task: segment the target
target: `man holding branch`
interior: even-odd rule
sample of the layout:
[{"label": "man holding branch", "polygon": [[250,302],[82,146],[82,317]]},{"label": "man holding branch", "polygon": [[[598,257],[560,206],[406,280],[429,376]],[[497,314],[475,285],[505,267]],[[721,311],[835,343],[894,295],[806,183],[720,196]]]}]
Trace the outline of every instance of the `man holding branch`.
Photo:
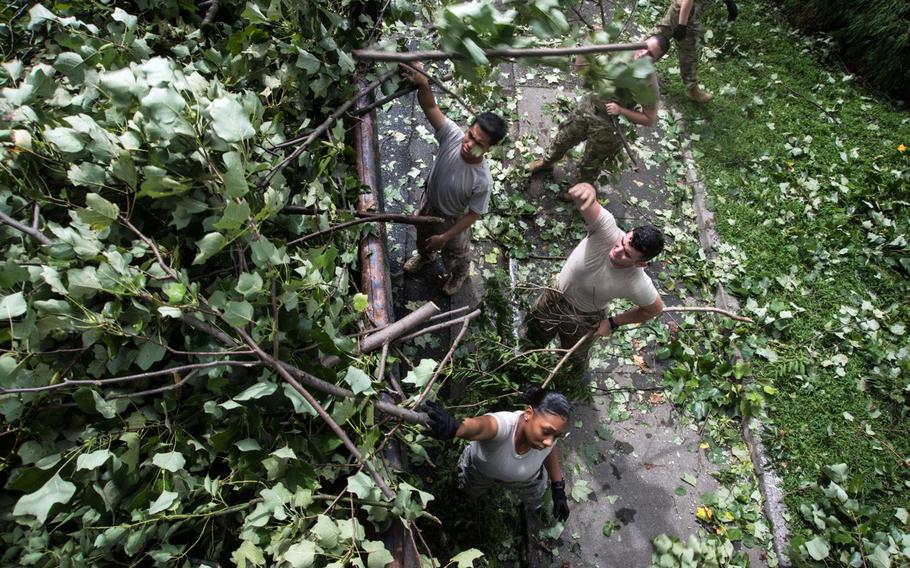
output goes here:
[{"label": "man holding branch", "polygon": [[[556,287],[544,290],[528,314],[526,340],[536,347],[544,347],[558,334],[562,349],[571,349],[593,329],[593,335],[575,350],[566,362],[567,373],[581,376],[587,368],[590,349],[597,338],[608,336],[622,325],[648,321],[662,312],[664,305],[653,283],[644,270],[648,263],[664,249],[663,232],[651,225],[640,226],[628,232],[619,229],[613,215],[598,203],[595,188],[587,183],[580,183],[569,189],[569,195],[580,212],[588,228],[588,235],[572,252],[558,276]],[[604,311],[615,298],[629,299],[636,306],[624,312],[610,315]]]}]

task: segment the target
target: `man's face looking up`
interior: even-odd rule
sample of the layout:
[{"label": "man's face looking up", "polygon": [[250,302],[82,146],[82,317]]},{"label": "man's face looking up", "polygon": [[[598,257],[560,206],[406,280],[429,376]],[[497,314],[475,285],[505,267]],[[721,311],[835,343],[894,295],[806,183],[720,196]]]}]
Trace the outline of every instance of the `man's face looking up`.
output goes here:
[{"label": "man's face looking up", "polygon": [[631,231],[623,235],[610,250],[609,255],[609,260],[614,268],[629,268],[635,266],[645,266],[647,263],[641,260],[642,255],[639,251],[632,247],[631,243],[632,235]]},{"label": "man's face looking up", "polygon": [[492,145],[490,137],[483,130],[479,125],[474,124],[466,132],[461,145],[460,154],[463,159],[467,162],[474,163],[479,161]]}]

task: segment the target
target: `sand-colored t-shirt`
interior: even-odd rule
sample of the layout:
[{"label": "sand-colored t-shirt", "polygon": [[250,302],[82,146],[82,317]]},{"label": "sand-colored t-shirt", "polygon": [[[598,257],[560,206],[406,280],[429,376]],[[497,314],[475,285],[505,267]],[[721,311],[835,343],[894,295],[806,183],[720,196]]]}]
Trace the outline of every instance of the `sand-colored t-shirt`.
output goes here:
[{"label": "sand-colored t-shirt", "polygon": [[588,236],[579,243],[568,258],[558,277],[558,288],[569,303],[581,312],[596,312],[604,310],[612,299],[625,298],[640,306],[646,306],[654,303],[658,298],[658,293],[653,283],[641,267],[614,268],[609,259],[609,251],[625,233],[618,228],[614,216],[604,207],[600,215],[588,228]]},{"label": "sand-colored t-shirt", "polygon": [[430,205],[447,217],[461,217],[470,210],[481,215],[487,213],[492,184],[492,175],[485,160],[477,164],[468,164],[460,155],[461,144],[465,134],[451,119],[446,119],[445,123],[435,134],[439,148],[427,182],[427,200]]},{"label": "sand-colored t-shirt", "polygon": [[526,481],[537,475],[545,459],[555,447],[555,443],[548,448],[541,450],[533,448],[520,455],[516,453],[514,440],[519,419],[523,411],[505,411],[487,414],[497,420],[498,430],[497,435],[492,439],[480,441],[472,441],[466,449],[470,456],[471,461],[480,473],[490,478],[509,482]]}]

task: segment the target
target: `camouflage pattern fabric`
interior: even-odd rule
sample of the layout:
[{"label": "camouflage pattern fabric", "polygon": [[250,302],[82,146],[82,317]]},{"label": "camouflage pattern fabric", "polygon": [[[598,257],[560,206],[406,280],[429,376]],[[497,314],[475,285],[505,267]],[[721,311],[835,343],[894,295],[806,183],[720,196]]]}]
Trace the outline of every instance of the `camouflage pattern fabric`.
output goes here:
[{"label": "camouflage pattern fabric", "polygon": [[[587,141],[584,154],[578,165],[579,171],[578,182],[594,183],[605,168],[614,174],[622,164],[623,154],[623,143],[617,128],[624,128],[607,113],[603,103],[598,101],[593,95],[587,95],[581,101],[578,106],[560,126],[546,158],[547,162],[555,162],[562,158],[570,149],[583,141]],[[635,129],[627,128],[627,140],[633,136]]]},{"label": "camouflage pattern fabric", "polygon": [[[538,298],[528,314],[525,341],[535,348],[542,348],[558,335],[561,349],[570,349],[586,334],[604,318],[601,312],[581,312],[569,303],[559,291],[553,288],[547,288]],[[593,337],[578,348],[566,362],[563,367],[566,376],[580,378],[587,370],[590,350],[596,338]]]},{"label": "camouflage pattern fabric", "polygon": [[[442,256],[446,271],[451,276],[459,276],[468,272],[470,260],[470,246],[472,231],[470,227],[448,240],[441,251]],[[431,206],[428,202],[425,191],[421,198],[418,215],[441,217],[445,219],[444,223],[433,225],[416,225],[417,251],[424,256],[431,256],[433,252],[426,249],[426,240],[432,236],[444,233],[458,221],[458,217],[448,217]]]},{"label": "camouflage pattern fabric", "polygon": [[695,0],[687,22],[687,35],[682,41],[672,40],[673,31],[679,20],[680,0],[673,0],[664,16],[656,26],[649,32],[648,36],[655,35],[661,35],[676,43],[681,77],[687,90],[695,90],[698,86],[698,42],[703,30],[702,23],[702,16],[706,0]]},{"label": "camouflage pattern fabric", "polygon": [[502,486],[509,490],[523,503],[531,507],[536,508],[540,506],[547,488],[548,480],[548,474],[542,466],[537,475],[526,481],[511,482],[501,481],[488,477],[482,473],[473,465],[471,457],[466,447],[459,460],[457,477],[459,489],[472,497],[479,497],[486,493],[496,486]]}]

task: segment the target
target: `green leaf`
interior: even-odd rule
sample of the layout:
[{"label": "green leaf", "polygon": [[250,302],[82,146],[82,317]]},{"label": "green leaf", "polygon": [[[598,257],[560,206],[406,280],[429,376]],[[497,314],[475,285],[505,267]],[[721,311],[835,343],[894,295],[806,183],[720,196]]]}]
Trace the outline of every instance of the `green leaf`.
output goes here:
[{"label": "green leaf", "polygon": [[148,341],[143,344],[139,350],[135,363],[144,371],[149,370],[152,366],[163,358],[166,352],[166,350],[164,346]]},{"label": "green leaf", "polygon": [[244,540],[238,549],[232,552],[231,558],[238,568],[245,568],[249,562],[257,566],[261,566],[265,565],[265,559],[263,551],[257,546],[250,541]]},{"label": "green leaf", "polygon": [[[67,172],[68,179],[76,186],[84,186],[88,187],[95,186],[104,186],[105,182],[105,169],[96,164],[88,162],[82,162],[84,163],[72,165]],[[85,210],[80,210],[80,217],[85,222],[91,224],[95,221],[92,218],[86,219],[84,215]]]},{"label": "green leaf", "polygon": [[41,488],[34,492],[20,497],[15,506],[13,512],[13,516],[34,515],[41,524],[45,523],[51,508],[57,503],[64,504],[68,503],[76,491],[76,486],[72,483],[63,480],[55,473]]},{"label": "green leaf", "polygon": [[76,470],[93,470],[103,465],[112,454],[106,449],[103,449],[84,454],[79,455],[76,462]]},{"label": "green leaf", "polygon": [[321,66],[321,61],[308,52],[298,47],[298,58],[296,62],[297,67],[305,70],[310,75],[316,74]]},{"label": "green leaf", "polygon": [[152,463],[155,465],[172,473],[176,473],[184,467],[186,461],[181,452],[173,451],[169,452],[158,453],[153,456]]},{"label": "green leaf", "polygon": [[230,98],[222,97],[212,102],[208,109],[213,121],[212,126],[215,132],[219,137],[228,142],[238,142],[252,137],[255,133],[246,112],[240,103]]},{"label": "green leaf", "polygon": [[244,300],[243,302],[229,301],[223,313],[223,319],[232,326],[241,327],[246,325],[252,322],[254,310],[252,305]]},{"label": "green leaf", "polygon": [[846,481],[848,476],[849,470],[847,463],[841,463],[827,466],[823,469],[830,479],[836,483],[842,483]]},{"label": "green leaf", "polygon": [[475,559],[476,560],[483,558],[484,554],[480,550],[473,548],[461,552],[450,559],[449,563],[456,563],[458,568],[473,568]]},{"label": "green leaf", "polygon": [[381,541],[373,541],[367,540],[362,543],[363,549],[368,552],[367,561],[367,568],[383,568],[388,564],[394,561],[394,558]]},{"label": "green leaf", "polygon": [[432,376],[437,365],[436,361],[429,359],[422,359],[418,366],[407,373],[406,378],[401,382],[413,384],[417,389],[423,389]]},{"label": "green leaf", "polygon": [[254,272],[252,273],[242,273],[238,279],[238,283],[235,287],[236,291],[244,296],[244,298],[248,300],[254,298],[262,290],[263,280],[258,272]]},{"label": "green leaf", "polygon": [[255,451],[262,450],[261,446],[258,441],[252,438],[246,438],[235,443],[234,445],[239,449],[244,452]]},{"label": "green leaf", "polygon": [[93,399],[95,410],[101,414],[105,418],[112,418],[117,415],[115,404],[106,400],[95,390],[90,390]]},{"label": "green leaf", "polygon": [[360,499],[366,499],[371,495],[376,485],[375,481],[367,474],[361,471],[349,477],[347,483],[347,490],[353,493]]},{"label": "green leaf", "polygon": [[136,88],[137,84],[135,76],[130,68],[126,67],[110,72],[102,72],[99,78],[99,82],[103,89],[112,95],[115,101],[122,103],[129,103],[133,98],[133,92]]},{"label": "green leaf", "polygon": [[117,7],[112,14],[111,18],[116,21],[123,23],[126,29],[131,30],[135,30],[137,26],[138,18]]},{"label": "green leaf", "polygon": [[149,507],[149,514],[156,514],[170,508],[178,497],[178,493],[165,490],[159,496]]},{"label": "green leaf", "polygon": [[48,142],[55,145],[61,152],[74,154],[80,152],[84,149],[84,145],[76,130],[64,127],[45,130],[42,135]]},{"label": "green leaf", "polygon": [[362,293],[358,293],[354,295],[353,302],[354,309],[359,312],[365,311],[368,306],[368,296]]},{"label": "green leaf", "polygon": [[897,507],[894,515],[899,521],[905,525],[908,523],[908,513],[907,509],[902,507]]},{"label": "green leaf", "polygon": [[317,540],[320,547],[330,550],[336,547],[338,543],[339,533],[336,523],[326,515],[320,514],[311,530]]},{"label": "green leaf", "polygon": [[23,315],[27,310],[27,303],[26,303],[23,292],[19,292],[5,296],[0,300],[0,318],[7,320]]},{"label": "green leaf", "polygon": [[313,416],[317,415],[316,411],[303,396],[299,393],[289,384],[285,384],[283,391],[284,395],[289,399],[290,399],[294,407],[295,412],[299,414],[305,414]]},{"label": "green leaf", "polygon": [[245,168],[242,155],[238,152],[226,152],[222,158],[227,169],[223,177],[225,186],[224,195],[226,199],[231,199],[241,197],[247,193],[248,189]]},{"label": "green leaf", "polygon": [[233,397],[233,400],[238,401],[243,401],[261,398],[273,394],[277,389],[277,384],[267,381],[261,381],[244,390],[244,391]]},{"label": "green leaf", "polygon": [[578,480],[573,482],[571,494],[572,499],[577,502],[583,502],[588,500],[590,495],[594,492],[588,486],[588,482],[585,480]]},{"label": "green leaf", "polygon": [[138,182],[136,170],[131,153],[125,150],[118,152],[116,160],[111,163],[111,169],[113,176],[127,184],[131,189],[135,189]]},{"label": "green leaf", "polygon": [[84,63],[83,59],[79,54],[72,52],[65,52],[58,55],[53,65],[55,69],[65,75],[69,81],[74,86],[80,86],[84,80]]},{"label": "green leaf", "polygon": [[191,264],[195,265],[201,264],[207,260],[222,249],[228,243],[222,233],[214,232],[205,235],[201,240],[197,241],[199,252]]},{"label": "green leaf", "polygon": [[140,101],[141,109],[150,121],[156,122],[163,126],[168,126],[173,124],[178,121],[180,115],[186,107],[186,102],[183,97],[172,88],[154,87]]},{"label": "green leaf", "polygon": [[279,458],[286,459],[299,459],[295,452],[290,447],[284,446],[286,447],[281,448],[270,453],[272,455]]},{"label": "green leaf", "polygon": [[363,393],[372,394],[376,392],[371,386],[371,380],[368,375],[358,368],[352,366],[348,368],[344,380],[348,383],[355,394],[359,394]]},{"label": "green leaf", "polygon": [[180,282],[168,282],[161,288],[167,296],[169,303],[180,303],[184,298],[188,289],[185,284]]},{"label": "green leaf", "polygon": [[691,486],[695,487],[697,483],[697,478],[693,475],[690,473],[685,473],[681,478],[683,481]]},{"label": "green leaf", "polygon": [[308,568],[312,566],[314,562],[317,549],[315,542],[304,540],[291,545],[284,554],[284,560],[290,564],[294,568]]},{"label": "green leaf", "polygon": [[241,228],[250,218],[251,210],[249,205],[245,200],[241,200],[239,203],[232,200],[226,204],[222,218],[213,227],[220,230],[235,230]]},{"label": "green leaf", "polygon": [[824,538],[820,536],[816,536],[815,538],[805,543],[806,550],[813,559],[817,561],[821,561],[829,555],[830,547],[828,541]]},{"label": "green leaf", "polygon": [[606,521],[602,527],[602,534],[606,537],[610,537],[615,528],[614,522],[610,521]]}]

